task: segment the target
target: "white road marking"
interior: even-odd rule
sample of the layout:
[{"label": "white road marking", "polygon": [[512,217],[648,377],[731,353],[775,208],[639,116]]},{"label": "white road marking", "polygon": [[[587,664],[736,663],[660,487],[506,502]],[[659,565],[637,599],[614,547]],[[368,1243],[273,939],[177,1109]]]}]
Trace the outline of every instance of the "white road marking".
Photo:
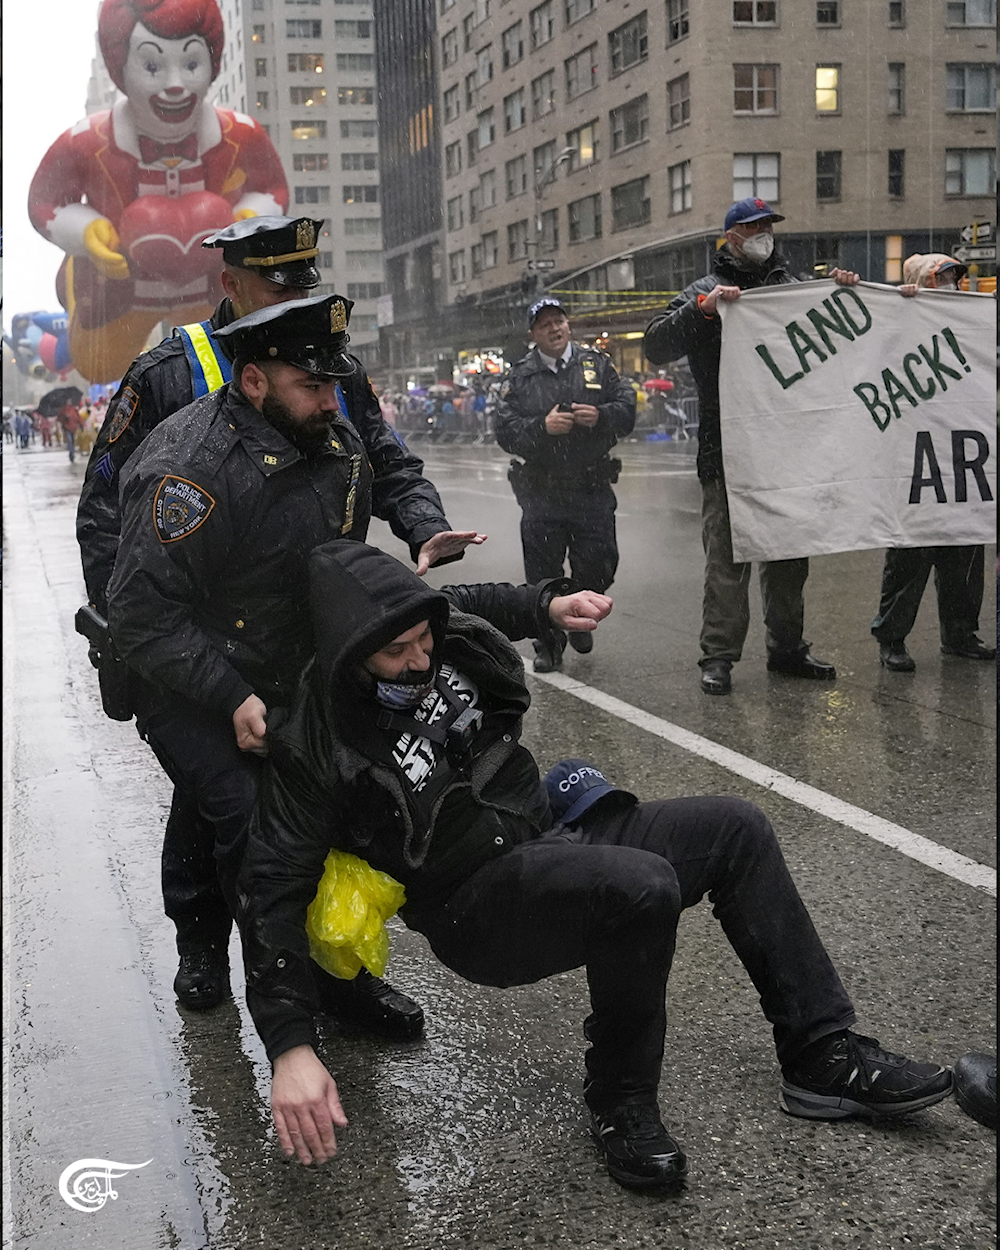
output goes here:
[{"label": "white road marking", "polygon": [[533,677],[690,752],[823,816],[890,847],[915,860],[992,896],[996,897],[996,871],[911,831],[730,749],[560,673],[532,674]]}]

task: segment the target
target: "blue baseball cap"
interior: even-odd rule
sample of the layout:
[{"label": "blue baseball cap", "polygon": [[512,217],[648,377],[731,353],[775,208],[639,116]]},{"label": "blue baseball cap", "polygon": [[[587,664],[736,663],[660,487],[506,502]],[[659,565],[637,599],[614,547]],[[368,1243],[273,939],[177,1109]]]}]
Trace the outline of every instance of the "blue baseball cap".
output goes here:
[{"label": "blue baseball cap", "polygon": [[597,802],[611,795],[618,796],[629,807],[639,802],[634,794],[611,785],[601,771],[582,759],[569,759],[558,762],[545,776],[544,783],[548,796],[550,808],[556,821],[565,825],[572,825]]},{"label": "blue baseball cap", "polygon": [[726,214],[724,225],[724,232],[737,225],[746,224],[765,218],[769,218],[776,223],[785,220],[784,216],[777,213],[762,199],[751,197],[747,197],[733,204]]},{"label": "blue baseball cap", "polygon": [[528,310],[528,328],[530,329],[541,312],[548,307],[552,307],[557,309],[566,315],[566,310],[559,300],[552,297],[543,297],[532,304]]}]

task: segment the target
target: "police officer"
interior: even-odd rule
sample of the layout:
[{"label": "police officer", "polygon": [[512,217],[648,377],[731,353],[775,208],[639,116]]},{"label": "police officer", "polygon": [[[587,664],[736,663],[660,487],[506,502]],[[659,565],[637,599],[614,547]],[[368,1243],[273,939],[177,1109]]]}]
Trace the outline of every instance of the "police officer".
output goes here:
[{"label": "police officer", "polygon": [[[567,550],[572,577],[579,586],[602,593],[612,584],[618,561],[615,527],[616,501],[612,486],[622,465],[608,455],[618,438],[632,432],[637,402],[631,386],[620,378],[609,359],[599,352],[572,345],[567,312],[556,298],[544,297],[528,309],[528,327],[534,347],[514,365],[503,385],[495,422],[498,445],[520,459],[512,461],[509,477],[522,513],[521,531],[526,581],[531,584],[563,575]],[[558,632],[535,642],[534,671],[550,672],[561,667],[566,635]],[[590,632],[569,632],[569,644],[580,653],[588,653],[594,644]]]},{"label": "police officer", "polygon": [[[213,1007],[228,991],[229,912],[218,885],[213,858],[236,836],[254,801],[268,709],[286,703],[313,645],[307,622],[305,558],[313,546],[333,536],[364,539],[372,512],[390,521],[397,536],[408,542],[419,571],[455,556],[483,535],[449,532],[437,493],[382,422],[377,405],[367,421],[351,422],[343,408],[340,387],[356,375],[358,363],[346,353],[350,300],[321,295],[262,309],[213,332],[234,359],[232,383],[197,400],[150,433],[122,475],[122,531],[108,602],[111,633],[119,652],[141,679],[135,694],[136,722],[188,807],[197,805],[198,822],[169,821],[164,844],[164,907],[175,924],[181,962],[174,990],[187,1007]],[[418,1006],[374,978],[363,977],[349,992],[356,1011],[403,1033],[418,1030],[423,1016]]]}]

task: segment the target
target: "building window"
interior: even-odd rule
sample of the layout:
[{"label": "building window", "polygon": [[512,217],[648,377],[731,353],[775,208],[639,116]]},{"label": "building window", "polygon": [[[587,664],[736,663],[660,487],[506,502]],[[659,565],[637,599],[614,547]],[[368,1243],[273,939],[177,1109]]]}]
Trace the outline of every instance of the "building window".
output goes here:
[{"label": "building window", "polygon": [[609,33],[609,44],[611,75],[615,75],[646,59],[648,54],[647,15],[643,12]]},{"label": "building window", "polygon": [[459,140],[445,147],[445,173],[446,177],[451,177],[456,175],[461,172],[462,166],[462,146]]},{"label": "building window", "polygon": [[449,253],[449,278],[452,283],[463,283],[467,280],[466,267],[466,254],[464,249]]},{"label": "building window", "polygon": [[379,189],[377,185],[344,185],[342,191],[344,204],[377,203],[379,198]]},{"label": "building window", "polygon": [[377,138],[378,132],[377,128],[378,124],[376,120],[340,121],[340,133],[342,138]]},{"label": "building window", "polygon": [[690,96],[689,75],[685,74],[668,82],[667,87],[668,119],[668,130],[673,130],[688,124],[690,120]]},{"label": "building window", "polygon": [[269,106],[269,93],[266,91],[258,91],[256,94],[256,109],[267,109]]},{"label": "building window", "polygon": [[996,104],[996,78],[994,65],[984,63],[947,64],[947,87],[946,106],[949,111],[970,112],[994,111]]},{"label": "building window", "polygon": [[817,0],[816,9],[816,24],[820,27],[838,27],[841,23],[839,0]]},{"label": "building window", "polygon": [[522,259],[526,259],[528,255],[528,221],[524,219],[507,225],[508,264]]},{"label": "building window", "polygon": [[338,105],[362,105],[371,106],[375,104],[375,87],[338,87]]},{"label": "building window", "polygon": [[530,40],[532,52],[551,40],[554,36],[555,21],[553,0],[546,0],[541,4],[530,11],[529,18]]},{"label": "building window", "polygon": [[602,233],[600,194],[593,194],[568,204],[569,238],[570,243],[600,238]]},{"label": "building window", "polygon": [[326,88],[313,86],[307,87],[298,87],[294,86],[289,88],[290,104],[305,107],[325,107],[327,100],[327,93]]},{"label": "building window", "polygon": [[374,55],[370,53],[355,53],[338,53],[336,59],[337,69],[343,71],[374,72]]},{"label": "building window", "polygon": [[382,282],[369,282],[367,283],[351,283],[347,284],[347,295],[349,299],[376,299],[380,297],[382,293]]},{"label": "building window", "polygon": [[953,2],[948,1],[946,9],[946,22],[947,26],[972,27],[996,27],[996,0],[960,0]]},{"label": "building window", "polygon": [[371,152],[342,152],[341,157],[341,169],[346,171],[357,170],[374,170],[378,169],[377,153]]},{"label": "building window", "polygon": [[443,92],[443,102],[445,123],[455,120],[460,115],[460,109],[459,88],[457,84]]},{"label": "building window", "polygon": [[477,26],[476,15],[473,13],[464,17],[462,25],[463,33],[463,47],[466,52],[471,51],[474,32]]},{"label": "building window", "polygon": [[383,256],[381,251],[358,251],[350,250],[345,253],[345,270],[353,272],[357,272],[374,268],[380,268],[383,262]]},{"label": "building window", "polygon": [[537,120],[554,111],[556,106],[555,97],[555,70],[549,70],[532,81],[531,86],[532,108],[532,120]]},{"label": "building window", "polygon": [[324,54],[288,53],[288,72],[324,73]]},{"label": "building window", "polygon": [[523,23],[519,21],[504,31],[501,37],[502,59],[503,68],[507,69],[519,62],[524,57]]},{"label": "building window", "polygon": [[832,270],[840,266],[840,241],[838,237],[824,236],[816,236],[814,242],[814,258],[813,273],[816,278],[827,277]]},{"label": "building window", "polygon": [[668,173],[670,192],[670,214],[675,215],[689,210],[692,206],[692,185],[691,162],[686,161],[668,168]]},{"label": "building window", "polygon": [[472,130],[467,133],[466,152],[467,163],[470,167],[476,162],[478,153],[478,130]]},{"label": "building window", "polygon": [[995,165],[995,149],[947,149],[945,155],[945,195],[950,196],[987,196],[995,194],[996,188]]},{"label": "building window", "polygon": [[263,44],[265,40],[266,29],[264,25],[253,25],[252,28],[251,42],[259,44]]},{"label": "building window", "polygon": [[491,145],[495,140],[495,130],[494,111],[492,107],[480,112],[477,116],[476,145],[479,151]]},{"label": "building window", "polygon": [[471,265],[473,277],[481,272],[483,268],[483,253],[481,241],[472,245],[471,252]]},{"label": "building window", "polygon": [[319,172],[328,170],[328,153],[297,153],[293,155],[293,171],[298,172]]},{"label": "building window", "polygon": [[481,189],[478,184],[469,190],[469,221],[471,225],[478,221],[481,210]]},{"label": "building window", "polygon": [[446,205],[447,225],[448,232],[463,228],[464,224],[464,207],[463,196],[459,195],[448,200]]},{"label": "building window", "polygon": [[610,112],[611,133],[611,151],[615,153],[644,141],[648,136],[649,115],[648,106],[648,96],[644,95]]},{"label": "building window", "polygon": [[696,252],[695,247],[682,247],[669,253],[667,257],[667,289],[671,291],[679,291],[684,289],[694,281],[700,269],[701,261],[700,249]]},{"label": "building window", "polygon": [[311,204],[328,204],[330,200],[330,186],[296,186],[293,191],[296,205]]},{"label": "building window", "polygon": [[595,0],[565,0],[565,14],[567,27],[586,16],[594,10],[595,4]]},{"label": "building window", "polygon": [[497,186],[496,171],[492,169],[480,175],[479,186],[479,201],[481,210],[496,206],[497,201]]},{"label": "building window", "polygon": [[905,111],[905,63],[889,63],[887,67],[887,81],[888,93],[887,110],[889,115],[903,115]]},{"label": "building window", "polygon": [[267,77],[267,69],[268,63],[266,58],[256,58],[254,62],[256,77]]},{"label": "building window", "polygon": [[527,163],[527,155],[520,155],[505,163],[505,182],[506,198],[509,200],[526,193],[528,184]]},{"label": "building window", "polygon": [[482,87],[493,79],[493,63],[492,44],[489,44],[478,52],[476,59],[478,86]]},{"label": "building window", "polygon": [[766,153],[735,153],[733,159],[733,201],[748,197],[760,198],[772,204],[780,201],[780,154],[772,152]]},{"label": "building window", "polygon": [[905,150],[888,150],[888,194],[890,198],[899,199],[905,198]]},{"label": "building window", "polygon": [[376,235],[380,233],[380,219],[376,217],[369,218],[342,218],[343,233],[347,236]]},{"label": "building window", "polygon": [[778,66],[774,64],[734,64],[734,113],[752,115],[775,115],[778,111]]},{"label": "building window", "polygon": [[478,89],[478,74],[475,70],[465,76],[464,82],[465,86],[465,102],[466,110],[470,111],[474,108],[475,102],[475,95]]},{"label": "building window", "polygon": [[559,242],[558,223],[558,209],[550,209],[542,213],[540,218],[541,223],[540,252],[545,253],[552,253],[558,251]]},{"label": "building window", "polygon": [[323,268],[332,269],[333,265],[333,255],[331,251],[322,251],[318,253],[315,261],[317,268]]},{"label": "building window", "polygon": [[503,99],[505,133],[510,133],[523,127],[526,123],[527,118],[524,88],[520,88]]},{"label": "building window", "polygon": [[840,65],[817,65],[815,72],[815,103],[816,111],[822,113],[840,113]]},{"label": "building window", "polygon": [[841,197],[841,181],[842,155],[840,151],[816,151],[816,199],[822,201],[839,201]]},{"label": "building window", "polygon": [[748,25],[773,26],[777,25],[777,0],[733,0],[733,25]]},{"label": "building window", "polygon": [[689,0],[667,0],[667,40],[668,46],[685,38],[689,35]]},{"label": "building window", "polygon": [[453,28],[444,34],[441,39],[442,61],[443,67],[447,68],[457,61],[459,54],[459,50],[457,29]]},{"label": "building window", "polygon": [[320,20],[286,19],[286,38],[322,38],[322,24]]},{"label": "building window", "polygon": [[556,144],[555,139],[533,148],[533,172],[536,187],[544,179],[551,169],[556,157]]},{"label": "building window", "polygon": [[887,235],[885,241],[885,253],[886,259],[885,282],[902,282],[903,235]]},{"label": "building window", "polygon": [[595,43],[565,61],[566,86],[567,100],[573,99],[597,86],[597,44]]},{"label": "building window", "polygon": [[642,177],[611,188],[612,222],[612,229],[616,231],[640,226],[648,223],[651,215],[651,205],[648,194],[649,177]]},{"label": "building window", "polygon": [[372,34],[372,24],[370,20],[363,20],[352,19],[348,20],[335,20],[334,25],[335,39],[349,38],[370,39]]},{"label": "building window", "polygon": [[888,14],[887,23],[889,27],[896,28],[900,28],[905,27],[905,0],[889,0],[888,5]]},{"label": "building window", "polygon": [[485,270],[495,267],[498,263],[498,235],[496,231],[491,231],[481,236],[482,256],[482,265]]},{"label": "building window", "polygon": [[574,172],[592,165],[598,160],[598,140],[597,131],[598,123],[596,119],[567,133],[566,139],[568,147],[572,147],[574,151],[569,163],[569,171]]},{"label": "building window", "polygon": [[293,140],[302,141],[327,138],[327,124],[325,120],[301,120],[292,120],[291,125]]}]

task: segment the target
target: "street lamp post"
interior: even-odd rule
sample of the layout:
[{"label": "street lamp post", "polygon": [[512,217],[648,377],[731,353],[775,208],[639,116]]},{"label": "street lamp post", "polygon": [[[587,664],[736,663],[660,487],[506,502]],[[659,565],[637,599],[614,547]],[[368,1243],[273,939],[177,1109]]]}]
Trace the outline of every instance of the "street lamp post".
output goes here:
[{"label": "street lamp post", "polygon": [[[547,169],[535,177],[534,186],[535,210],[535,238],[526,242],[529,250],[533,248],[535,260],[540,255],[542,240],[542,203],[545,190],[555,180],[558,168],[572,158],[577,149],[568,145],[556,155]],[[542,281],[538,272],[533,272],[530,263],[522,279],[522,285],[527,290],[530,286],[537,290]]]}]

